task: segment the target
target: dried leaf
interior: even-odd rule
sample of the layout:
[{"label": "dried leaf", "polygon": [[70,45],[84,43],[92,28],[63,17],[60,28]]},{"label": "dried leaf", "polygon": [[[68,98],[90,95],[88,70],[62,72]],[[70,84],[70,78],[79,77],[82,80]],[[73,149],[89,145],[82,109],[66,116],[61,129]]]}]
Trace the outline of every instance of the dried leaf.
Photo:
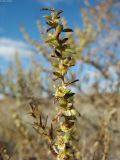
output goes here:
[{"label": "dried leaf", "polygon": [[51,127],[49,131],[50,138],[53,139],[54,138],[53,135],[53,125],[51,123]]},{"label": "dried leaf", "polygon": [[63,76],[58,72],[53,72],[53,73],[57,78],[61,78]]},{"label": "dried leaf", "polygon": [[53,23],[49,21],[50,22],[46,22],[46,24],[52,27],[53,27]]},{"label": "dried leaf", "polygon": [[57,57],[61,58],[61,56],[60,51],[59,53],[56,49],[55,52],[57,56]]},{"label": "dried leaf", "polygon": [[42,122],[42,118],[40,114],[40,123],[41,129],[43,127]]},{"label": "dried leaf", "polygon": [[31,116],[36,119],[37,118],[35,114],[36,113],[31,112]]},{"label": "dried leaf", "polygon": [[77,80],[79,79],[72,81],[64,84],[66,84],[66,86],[74,83],[80,80]]},{"label": "dried leaf", "polygon": [[63,32],[73,32],[73,30],[69,28],[65,28],[67,29],[63,29]]},{"label": "dried leaf", "polygon": [[67,95],[66,93],[64,97],[67,99],[73,96],[74,96],[75,93],[67,93]]},{"label": "dried leaf", "polygon": [[59,15],[64,11],[60,10],[56,13]]},{"label": "dried leaf", "polygon": [[54,8],[41,8],[40,10],[44,11],[48,11],[46,10],[51,11],[55,11]]},{"label": "dried leaf", "polygon": [[68,39],[69,38],[63,38],[65,39],[61,40],[61,43],[65,43]]}]

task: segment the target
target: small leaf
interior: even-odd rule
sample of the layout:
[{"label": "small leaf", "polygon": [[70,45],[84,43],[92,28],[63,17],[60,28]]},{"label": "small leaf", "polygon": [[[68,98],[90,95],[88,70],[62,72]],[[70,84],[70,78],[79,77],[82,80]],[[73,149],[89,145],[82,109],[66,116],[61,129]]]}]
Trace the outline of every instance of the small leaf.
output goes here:
[{"label": "small leaf", "polygon": [[55,27],[51,27],[46,30],[48,32]]},{"label": "small leaf", "polygon": [[42,8],[39,10],[48,11],[46,10],[51,11],[55,11],[54,8]]},{"label": "small leaf", "polygon": [[59,50],[60,51],[64,51],[66,49],[64,45],[59,45],[61,46],[57,45],[56,45],[55,49]]},{"label": "small leaf", "polygon": [[65,39],[61,40],[61,43],[65,43],[68,39],[69,38],[63,38]]},{"label": "small leaf", "polygon": [[75,51],[74,50],[70,48],[66,48],[66,50],[65,51],[70,53],[74,53]]},{"label": "small leaf", "polygon": [[76,117],[76,118],[79,117],[80,117],[80,113],[75,109],[71,109],[71,111],[72,115]]},{"label": "small leaf", "polygon": [[60,51],[59,53],[56,49],[55,51],[56,54],[60,59],[61,57]]},{"label": "small leaf", "polygon": [[57,16],[57,19],[61,18],[59,17],[61,16]]},{"label": "small leaf", "polygon": [[65,45],[55,47],[60,50],[65,51],[67,49],[68,45],[67,44],[63,44]]},{"label": "small leaf", "polygon": [[52,20],[52,17],[48,15],[44,15],[43,17],[49,20]]},{"label": "small leaf", "polygon": [[77,79],[75,80],[64,84],[66,84],[66,86],[74,83],[80,81]]},{"label": "small leaf", "polygon": [[50,10],[47,8],[42,8],[39,10]]},{"label": "small leaf", "polygon": [[53,27],[53,23],[49,21],[50,22],[46,22],[46,24],[52,27]]},{"label": "small leaf", "polygon": [[63,30],[63,26],[62,25],[58,25],[56,28],[56,36],[58,36]]},{"label": "small leaf", "polygon": [[[55,57],[55,58],[57,57],[53,54],[51,54],[51,57]],[[52,63],[52,65],[53,65],[53,64]]]},{"label": "small leaf", "polygon": [[45,41],[46,43],[50,43],[54,41],[56,39],[53,37],[51,38],[50,38]]},{"label": "small leaf", "polygon": [[63,32],[73,32],[73,30],[69,28],[65,28],[67,29],[63,29]]},{"label": "small leaf", "polygon": [[58,68],[59,66],[58,62],[53,62],[50,64],[54,67]]},{"label": "small leaf", "polygon": [[46,23],[46,24],[52,27],[56,28],[58,24],[57,20],[55,23],[55,21],[53,22],[49,21],[47,22]]},{"label": "small leaf", "polygon": [[51,123],[51,127],[49,131],[50,138],[53,139],[54,138],[53,133],[53,125]]},{"label": "small leaf", "polygon": [[53,73],[56,77],[61,78],[63,76],[58,72],[53,72]]},{"label": "small leaf", "polygon": [[41,129],[43,127],[42,120],[42,118],[40,114],[40,119],[39,120],[41,121],[39,122],[40,124]]},{"label": "small leaf", "polygon": [[36,116],[32,111],[31,116],[36,119]]},{"label": "small leaf", "polygon": [[75,93],[67,93],[67,95],[66,93],[64,97],[67,99],[73,96],[74,96]]},{"label": "small leaf", "polygon": [[59,15],[64,11],[60,10],[56,13]]}]

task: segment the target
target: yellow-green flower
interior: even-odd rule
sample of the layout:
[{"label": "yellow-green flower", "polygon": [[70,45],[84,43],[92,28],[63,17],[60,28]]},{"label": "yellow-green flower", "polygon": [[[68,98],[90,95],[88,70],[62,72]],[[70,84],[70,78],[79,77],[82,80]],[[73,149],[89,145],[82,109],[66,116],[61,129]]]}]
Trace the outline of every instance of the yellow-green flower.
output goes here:
[{"label": "yellow-green flower", "polygon": [[63,85],[61,86],[57,89],[57,90],[55,94],[56,97],[64,97],[66,94],[70,92],[70,90],[65,87],[67,86]]},{"label": "yellow-green flower", "polygon": [[63,150],[65,151],[61,151],[58,156],[57,159],[58,160],[71,160],[69,159],[73,156],[72,155],[68,150]]},{"label": "yellow-green flower", "polygon": [[61,150],[65,149],[65,148],[67,141],[66,137],[60,136],[58,136],[58,137],[55,144],[56,144],[58,149]]},{"label": "yellow-green flower", "polygon": [[76,118],[80,116],[80,113],[75,109],[69,109],[65,111],[64,112],[63,114],[67,116],[72,116],[76,117]]}]

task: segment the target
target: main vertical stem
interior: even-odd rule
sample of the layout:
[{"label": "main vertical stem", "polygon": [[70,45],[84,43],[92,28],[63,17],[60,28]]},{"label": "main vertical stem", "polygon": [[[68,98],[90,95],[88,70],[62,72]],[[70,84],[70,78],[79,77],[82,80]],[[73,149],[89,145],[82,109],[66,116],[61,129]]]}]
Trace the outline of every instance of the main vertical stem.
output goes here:
[{"label": "main vertical stem", "polygon": [[51,13],[51,15],[47,15],[43,16],[49,21],[46,22],[49,27],[47,30],[47,32],[51,31],[49,30],[55,30],[51,33],[48,33],[47,38],[46,41],[53,50],[52,54],[51,55],[54,59],[54,63],[52,64],[55,69],[55,71],[53,71],[53,75],[55,76],[54,80],[59,80],[60,78],[59,84],[56,88],[55,94],[54,95],[55,97],[58,101],[58,105],[59,105],[57,109],[58,111],[54,119],[54,121],[58,122],[58,126],[56,130],[55,139],[53,144],[55,149],[57,153],[57,160],[73,160],[75,155],[74,154],[74,143],[73,145],[74,137],[74,129],[75,123],[79,114],[79,113],[74,107],[73,103],[73,99],[74,93],[69,89],[69,85],[70,85],[78,80],[74,80],[69,82],[65,82],[65,78],[70,68],[70,67],[74,66],[74,62],[71,51],[72,51],[68,43],[67,42],[69,39],[65,37],[64,39],[62,32],[73,32],[72,29],[68,28],[63,29],[65,28],[64,27],[60,20],[60,15],[62,12],[61,10],[57,11],[53,9],[46,9],[46,8],[42,10],[49,10]]}]

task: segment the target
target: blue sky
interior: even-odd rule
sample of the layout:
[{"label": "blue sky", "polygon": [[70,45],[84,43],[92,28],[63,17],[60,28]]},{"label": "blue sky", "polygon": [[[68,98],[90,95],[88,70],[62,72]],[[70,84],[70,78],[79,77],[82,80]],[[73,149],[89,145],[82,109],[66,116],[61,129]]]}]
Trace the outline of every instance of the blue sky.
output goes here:
[{"label": "blue sky", "polygon": [[[16,39],[20,39],[23,40],[23,38],[20,32],[19,33],[19,28],[21,24],[24,24],[28,31],[33,37],[38,38],[39,38],[37,33],[36,24],[36,20],[38,19],[42,19],[42,14],[39,10],[39,8],[50,6],[52,6],[56,8],[57,9],[63,9],[64,11],[64,15],[67,19],[73,26],[78,25],[79,25],[80,15],[80,4],[82,4],[83,3],[78,0],[76,0],[76,2],[73,0],[11,0],[11,2],[7,2],[7,0],[6,0],[6,4],[5,2],[0,2],[0,36],[4,36]],[[72,19],[72,24],[71,22]],[[79,21],[78,19],[79,17]]]},{"label": "blue sky", "polygon": [[[53,7],[56,9],[60,9],[64,10],[64,14],[63,14],[72,28],[78,25],[78,26],[82,24],[81,22],[80,11],[80,6],[84,4],[83,3],[82,0],[75,0],[77,1],[71,0],[0,0],[0,68],[4,69],[8,67],[8,62],[12,60],[14,56],[14,53],[18,50],[22,58],[26,58],[27,54],[28,56],[31,51],[31,47],[28,44],[24,39],[22,34],[20,31],[20,25],[24,25],[27,31],[33,39],[40,40],[40,36],[36,26],[36,22],[39,18],[42,22],[43,20],[42,15],[44,14],[38,9],[45,7]],[[25,61],[26,60],[22,61],[25,62]]]},{"label": "blue sky", "polygon": [[[64,11],[63,15],[67,20],[71,28],[73,28],[76,26],[82,26],[82,21],[80,13],[80,9],[84,4],[83,5],[83,0],[0,0],[0,70],[4,71],[7,70],[9,64],[13,59],[16,52],[19,51],[19,55],[21,56],[23,64],[25,67],[27,66],[29,61],[29,56],[34,53],[32,53],[31,46],[25,41],[21,32],[20,31],[20,25],[24,25],[26,29],[29,34],[33,39],[40,40],[40,36],[36,26],[36,22],[39,18],[42,22],[43,20],[42,16],[44,13],[39,10],[40,8],[47,7],[53,7],[56,9],[61,9]],[[100,41],[98,46],[102,48],[104,47],[103,44],[106,45],[108,41],[108,38],[112,37],[118,37],[120,33],[120,32],[114,32],[114,31],[110,33],[110,37],[107,38]],[[94,0],[89,0],[94,6]],[[114,39],[112,38],[111,39],[111,43],[112,45]],[[102,49],[96,48],[100,51]]]}]

